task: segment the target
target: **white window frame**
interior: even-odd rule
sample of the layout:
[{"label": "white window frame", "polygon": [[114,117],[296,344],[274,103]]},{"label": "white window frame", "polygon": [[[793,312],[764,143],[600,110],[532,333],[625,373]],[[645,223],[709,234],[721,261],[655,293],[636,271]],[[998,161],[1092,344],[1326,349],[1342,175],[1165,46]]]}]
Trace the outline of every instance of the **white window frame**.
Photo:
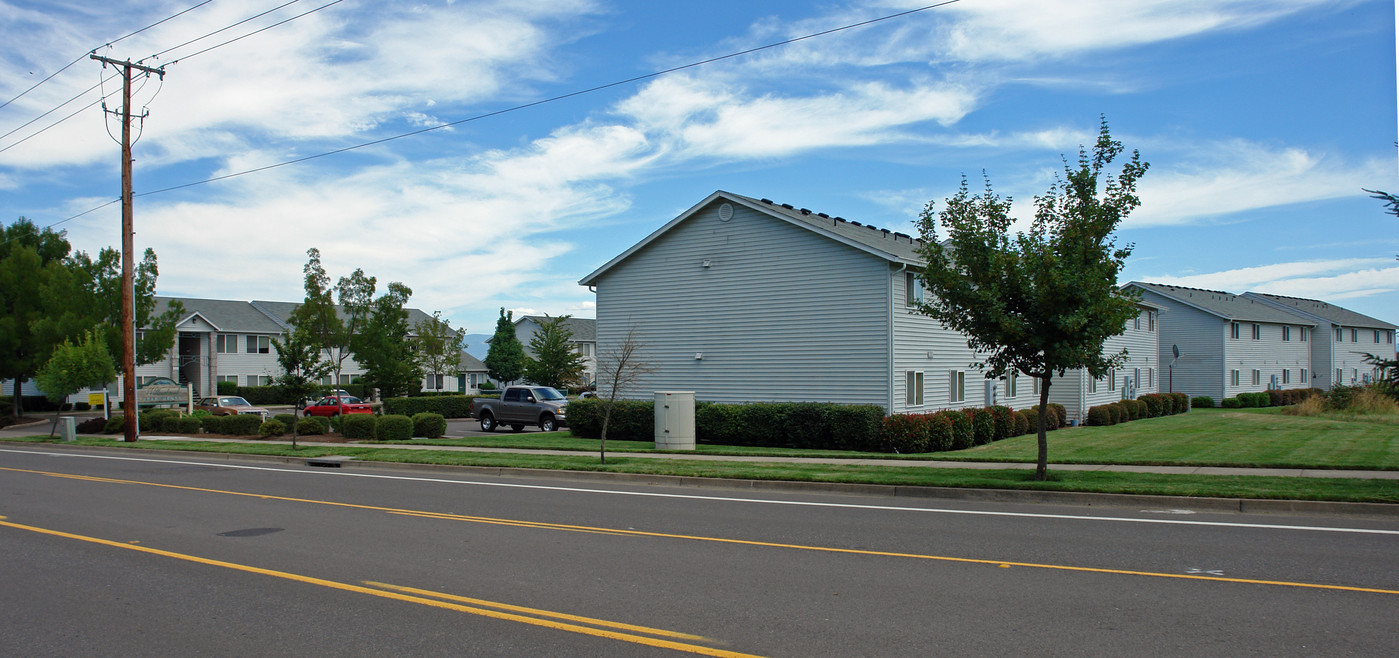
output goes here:
[{"label": "white window frame", "polygon": [[1006,398],[1013,398],[1017,396],[1018,381],[1017,383],[1018,373],[1012,372],[1006,376]]},{"label": "white window frame", "polygon": [[1252,340],[1261,340],[1261,325],[1256,323],[1252,324]]},{"label": "white window frame", "polygon": [[1240,380],[1240,371],[1236,369],[1230,369],[1230,385],[1234,387],[1238,387]]},{"label": "white window frame", "polygon": [[907,306],[916,306],[916,303],[922,301],[924,297],[921,283],[914,272],[905,272],[905,301]]},{"label": "white window frame", "polygon": [[912,407],[923,406],[925,403],[925,376],[923,371],[906,371],[906,386],[905,397],[906,405]]},{"label": "white window frame", "polygon": [[1291,341],[1291,327],[1284,325],[1282,328],[1282,341]]},{"label": "white window frame", "polygon": [[1256,386],[1260,385],[1261,379],[1261,371],[1257,369],[1253,369],[1251,372],[1251,377],[1252,385]]},{"label": "white window frame", "polygon": [[1240,336],[1239,324],[1235,322],[1230,322],[1230,338],[1234,340],[1239,340]]},{"label": "white window frame", "polygon": [[954,403],[965,402],[965,371],[953,370],[949,372],[949,402]]},{"label": "white window frame", "polygon": [[218,333],[215,338],[215,352],[222,354],[234,354],[238,352],[238,334],[232,334]]}]

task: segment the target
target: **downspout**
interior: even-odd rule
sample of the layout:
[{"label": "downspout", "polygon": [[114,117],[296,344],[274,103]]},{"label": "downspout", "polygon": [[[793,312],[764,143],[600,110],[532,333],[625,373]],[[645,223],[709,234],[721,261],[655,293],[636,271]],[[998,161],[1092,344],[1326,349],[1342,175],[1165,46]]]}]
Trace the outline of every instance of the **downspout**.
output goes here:
[{"label": "downspout", "polygon": [[894,317],[895,310],[894,289],[902,279],[902,274],[908,269],[908,264],[904,263],[894,274],[895,283],[889,285],[887,291],[890,311],[888,317],[888,375],[887,384],[888,400],[887,413],[892,415],[895,401],[894,385],[895,377],[895,340]]}]

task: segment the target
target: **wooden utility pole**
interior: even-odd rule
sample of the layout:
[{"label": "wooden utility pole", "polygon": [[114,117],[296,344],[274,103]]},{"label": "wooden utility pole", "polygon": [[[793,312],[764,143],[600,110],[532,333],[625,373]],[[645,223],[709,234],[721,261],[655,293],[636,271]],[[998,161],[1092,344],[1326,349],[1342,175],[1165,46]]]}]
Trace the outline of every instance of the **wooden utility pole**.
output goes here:
[{"label": "wooden utility pole", "polygon": [[136,396],[135,361],[134,258],[131,134],[131,86],[133,69],[163,77],[163,67],[155,68],[99,56],[93,53],[91,59],[121,68],[123,80],[123,101],[121,107],[113,113],[122,119],[121,162],[122,190],[122,280],[121,318],[123,342],[122,376],[123,380],[124,441],[135,442],[138,436],[138,406]]}]

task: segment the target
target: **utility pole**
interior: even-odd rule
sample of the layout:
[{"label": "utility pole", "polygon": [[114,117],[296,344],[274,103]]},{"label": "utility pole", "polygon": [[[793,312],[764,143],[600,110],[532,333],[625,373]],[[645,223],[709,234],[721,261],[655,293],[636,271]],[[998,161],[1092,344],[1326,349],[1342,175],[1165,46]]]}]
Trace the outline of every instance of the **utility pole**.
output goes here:
[{"label": "utility pole", "polygon": [[121,107],[113,113],[122,119],[121,163],[122,191],[122,282],[121,317],[123,341],[122,375],[123,379],[124,441],[135,442],[138,436],[137,418],[139,410],[136,397],[135,364],[134,253],[131,135],[131,86],[133,69],[163,77],[163,67],[155,68],[99,56],[93,52],[89,58],[121,69],[123,80],[123,102]]}]

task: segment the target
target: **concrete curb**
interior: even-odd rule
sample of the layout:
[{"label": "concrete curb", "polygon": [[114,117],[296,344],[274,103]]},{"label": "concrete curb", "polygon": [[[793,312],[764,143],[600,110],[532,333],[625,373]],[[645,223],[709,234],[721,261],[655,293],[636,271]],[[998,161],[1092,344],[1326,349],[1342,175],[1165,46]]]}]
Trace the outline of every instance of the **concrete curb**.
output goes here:
[{"label": "concrete curb", "polygon": [[[1271,499],[1257,499],[970,488],[719,478],[564,470],[384,462],[343,459],[338,466],[448,474],[466,474],[491,477],[548,479],[620,483],[644,486],[664,486],[701,489],[806,493],[922,499],[1118,508],[1186,510],[1194,512],[1257,514],[1279,514],[1399,518],[1399,504]],[[307,466],[310,458],[176,450],[142,449],[137,454],[230,461],[236,460]],[[131,449],[57,444],[14,443],[25,446],[53,450],[84,451],[115,455],[132,455]]]}]

